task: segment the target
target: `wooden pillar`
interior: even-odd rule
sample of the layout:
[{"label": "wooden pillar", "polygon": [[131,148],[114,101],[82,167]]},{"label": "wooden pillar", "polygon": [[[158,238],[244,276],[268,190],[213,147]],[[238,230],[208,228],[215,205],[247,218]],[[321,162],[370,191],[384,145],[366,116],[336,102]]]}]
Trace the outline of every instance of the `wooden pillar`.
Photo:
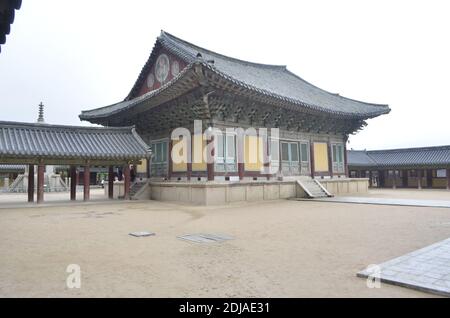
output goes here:
[{"label": "wooden pillar", "polygon": [[70,200],[74,201],[76,200],[76,196],[77,178],[77,173],[76,166],[71,166],[70,169]]},{"label": "wooden pillar", "polygon": [[427,183],[427,187],[432,188],[432,174],[433,170],[432,169],[428,169],[426,170],[427,174],[427,179],[426,177]]},{"label": "wooden pillar", "polygon": [[450,190],[450,169],[449,167],[446,171],[447,181],[447,187],[446,185],[447,190]]},{"label": "wooden pillar", "polygon": [[39,166],[38,164],[37,179],[37,202],[38,204],[43,202],[44,198],[44,177],[45,165],[41,164]]},{"label": "wooden pillar", "polygon": [[385,185],[385,179],[384,170],[378,170],[378,178],[379,186],[377,187],[384,187]]},{"label": "wooden pillar", "polygon": [[[214,164],[215,160],[214,159],[215,155],[215,151],[214,146],[213,149],[211,151],[207,151],[208,160],[207,163],[207,180],[210,181],[214,181],[214,173],[215,175],[214,168]],[[212,135],[210,140],[207,140],[207,148],[210,143],[214,143],[214,135],[213,137]]]},{"label": "wooden pillar", "polygon": [[408,174],[409,170],[402,170],[402,186],[405,188],[409,187],[408,186]]},{"label": "wooden pillar", "polygon": [[418,189],[422,189],[422,171],[423,170],[419,169],[417,171],[417,183]]},{"label": "wooden pillar", "polygon": [[244,176],[244,163],[242,162],[238,162],[238,170],[239,180],[243,180]]},{"label": "wooden pillar", "polygon": [[130,198],[130,171],[129,164],[127,164],[123,167],[124,183],[124,198],[125,200],[129,200]]},{"label": "wooden pillar", "polygon": [[109,199],[113,199],[113,195],[114,179],[114,168],[113,166],[109,166],[108,169],[108,197]]},{"label": "wooden pillar", "polygon": [[396,179],[397,181],[396,175],[396,171],[397,170],[393,169],[393,173],[392,188],[395,189],[396,189]]},{"label": "wooden pillar", "polygon": [[[314,143],[312,140],[310,143],[310,160],[311,172],[311,176],[313,179],[315,175],[314,158]],[[280,158],[280,164],[281,162],[281,156]]]},{"label": "wooden pillar", "polygon": [[194,140],[194,136],[195,135],[191,134],[191,142],[190,147],[188,144],[187,147],[188,149],[184,151],[187,151],[187,180],[190,181],[192,176],[192,170],[193,152]]},{"label": "wooden pillar", "polygon": [[331,179],[333,176],[333,167],[332,154],[333,156],[332,151],[332,147],[330,143],[328,141],[328,158],[329,168],[329,172]]},{"label": "wooden pillar", "polygon": [[348,137],[347,135],[345,142],[344,143],[344,164],[345,176],[348,177],[349,177],[348,165],[347,156],[347,145],[346,147]]},{"label": "wooden pillar", "polygon": [[[269,159],[270,159],[270,139],[268,134],[267,136],[265,145],[263,145],[264,156],[265,156],[264,160],[264,164],[266,175],[267,180],[269,180],[271,179],[270,166],[271,163]],[[301,166],[300,164],[300,168],[301,170]],[[301,163],[300,159],[299,162]]]},{"label": "wooden pillar", "polygon": [[84,192],[83,199],[85,201],[89,201],[90,197],[90,167],[88,164],[84,166],[83,181]]},{"label": "wooden pillar", "polygon": [[373,174],[371,170],[369,170],[369,187],[372,188],[373,186],[372,180],[373,176]]},{"label": "wooden pillar", "polygon": [[172,154],[173,142],[172,140],[169,141],[168,150],[168,177],[167,175],[168,180],[170,180],[172,176],[173,168]]},{"label": "wooden pillar", "polygon": [[34,165],[30,164],[28,168],[28,202],[33,202],[34,200],[34,188],[35,184],[34,179]]}]

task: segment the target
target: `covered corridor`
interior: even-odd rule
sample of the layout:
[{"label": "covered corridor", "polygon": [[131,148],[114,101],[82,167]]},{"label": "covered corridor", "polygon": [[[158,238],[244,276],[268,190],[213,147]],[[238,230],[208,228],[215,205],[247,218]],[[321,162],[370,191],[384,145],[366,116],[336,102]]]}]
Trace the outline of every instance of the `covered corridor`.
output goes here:
[{"label": "covered corridor", "polygon": [[[124,191],[123,199],[130,199],[130,165],[139,164],[144,159],[149,158],[150,152],[149,148],[132,127],[119,127],[111,128],[53,125],[39,123],[0,122],[0,164],[25,164],[27,168],[23,178],[28,195],[28,202],[42,203],[44,199],[44,183],[54,176],[46,174],[46,166],[57,165],[70,165],[69,179],[77,180],[77,168],[83,168],[83,201],[90,201],[90,170],[92,166],[108,166],[108,172],[108,198],[113,198],[114,167],[119,167],[123,173]],[[76,188],[77,182],[70,181],[70,200],[76,200],[77,192]]]}]

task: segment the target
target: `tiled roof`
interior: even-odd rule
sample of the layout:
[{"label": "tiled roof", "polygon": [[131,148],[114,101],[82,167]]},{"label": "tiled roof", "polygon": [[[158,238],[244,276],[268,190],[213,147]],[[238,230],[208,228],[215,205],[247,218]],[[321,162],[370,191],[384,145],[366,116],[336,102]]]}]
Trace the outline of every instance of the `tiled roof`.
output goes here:
[{"label": "tiled roof", "polygon": [[372,167],[374,166],[385,167],[394,167],[401,166],[405,167],[424,166],[450,166],[450,146],[439,146],[435,147],[409,148],[400,149],[364,151],[348,150],[348,166]]},{"label": "tiled roof", "polygon": [[[275,98],[282,102],[288,102],[298,106],[308,108],[327,113],[332,113],[341,115],[354,116],[369,118],[390,112],[388,105],[366,103],[348,98],[322,90],[289,71],[285,66],[259,64],[236,59],[219,54],[200,47],[180,39],[168,33],[162,31],[155,46],[160,45],[189,63],[187,69],[191,68],[192,64],[200,64],[219,75],[223,78],[246,89]],[[145,78],[152,55],[151,55],[128,97],[124,102],[101,108],[82,112],[80,119],[86,119],[103,115],[109,111],[116,112],[122,108],[126,109],[133,100],[133,94],[142,84]],[[150,92],[140,97],[140,101],[151,98],[156,93]],[[180,80],[179,75],[171,81]],[[200,53],[201,58],[197,57]]]},{"label": "tiled roof", "polygon": [[17,172],[21,172],[25,171],[26,165],[14,164],[0,164],[0,172],[8,172],[12,171]]},{"label": "tiled roof", "polygon": [[126,127],[114,128],[70,126],[13,122],[0,122],[0,163],[2,158],[23,158],[38,157],[36,158],[67,159],[76,158],[106,160],[114,160],[141,159],[147,157],[149,148],[142,139],[138,136],[133,127]]},{"label": "tiled roof", "polygon": [[347,150],[347,155],[348,165],[351,166],[376,166],[376,162],[372,159],[370,157],[365,150],[360,151],[358,150],[349,150],[348,152]]}]

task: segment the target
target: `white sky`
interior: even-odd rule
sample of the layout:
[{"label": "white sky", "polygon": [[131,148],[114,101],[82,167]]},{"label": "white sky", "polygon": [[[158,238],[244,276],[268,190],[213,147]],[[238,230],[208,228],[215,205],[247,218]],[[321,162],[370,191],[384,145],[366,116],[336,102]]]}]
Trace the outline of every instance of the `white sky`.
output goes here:
[{"label": "white sky", "polygon": [[148,57],[161,29],[198,45],[229,56],[260,63],[287,65],[289,69],[306,80],[326,90],[366,102],[387,103],[392,109],[391,113],[368,121],[369,125],[355,136],[351,136],[349,148],[360,149],[376,149],[450,144],[450,1],[280,1],[184,1],[40,0],[36,1],[24,1],[0,54],[0,120],[34,122],[37,118],[37,106],[41,100],[45,105],[45,115],[47,123],[80,124],[78,114],[83,110],[107,105],[120,101],[126,96]]}]

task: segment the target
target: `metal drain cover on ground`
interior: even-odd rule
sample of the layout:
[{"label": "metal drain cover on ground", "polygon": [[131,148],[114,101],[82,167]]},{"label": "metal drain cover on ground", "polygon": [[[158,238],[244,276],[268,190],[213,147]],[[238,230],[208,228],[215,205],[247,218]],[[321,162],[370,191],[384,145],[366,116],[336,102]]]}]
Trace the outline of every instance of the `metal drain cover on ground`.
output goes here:
[{"label": "metal drain cover on ground", "polygon": [[179,236],[178,238],[180,239],[189,241],[197,243],[207,243],[222,242],[224,241],[234,239],[230,236],[226,235],[205,234],[189,234],[187,235]]},{"label": "metal drain cover on ground", "polygon": [[141,231],[137,231],[139,232],[133,232],[129,233],[129,235],[137,237],[141,237],[152,236],[156,234],[153,232]]}]

